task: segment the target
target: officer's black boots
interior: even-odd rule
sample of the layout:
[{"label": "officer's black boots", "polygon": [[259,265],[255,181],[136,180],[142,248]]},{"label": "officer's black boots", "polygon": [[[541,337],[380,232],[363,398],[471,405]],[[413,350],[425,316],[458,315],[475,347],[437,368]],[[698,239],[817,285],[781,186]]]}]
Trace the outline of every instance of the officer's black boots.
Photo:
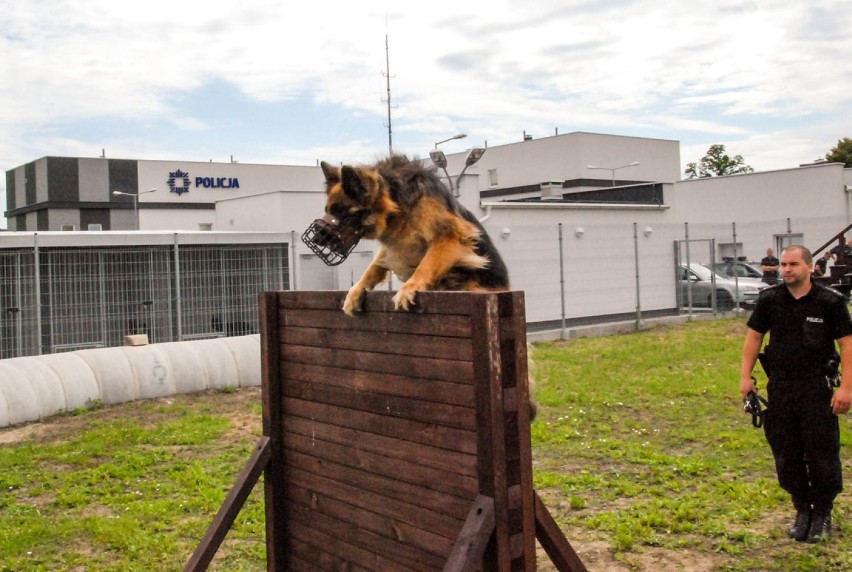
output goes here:
[{"label": "officer's black boots", "polygon": [[798,541],[803,541],[809,538],[809,532],[811,529],[812,514],[810,508],[805,508],[797,510],[795,519],[788,531],[788,536]]},{"label": "officer's black boots", "polygon": [[812,543],[817,543],[828,540],[831,536],[831,530],[832,526],[831,521],[831,512],[821,513],[814,512],[812,516],[810,527],[807,536],[807,542]]}]

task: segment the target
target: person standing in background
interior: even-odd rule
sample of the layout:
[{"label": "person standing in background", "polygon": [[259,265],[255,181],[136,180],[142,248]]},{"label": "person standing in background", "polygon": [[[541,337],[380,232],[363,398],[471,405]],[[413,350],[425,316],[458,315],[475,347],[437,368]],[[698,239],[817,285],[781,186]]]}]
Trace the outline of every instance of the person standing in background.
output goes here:
[{"label": "person standing in background", "polygon": [[763,273],[762,281],[773,286],[778,283],[778,274],[780,262],[778,258],[774,256],[774,252],[772,248],[769,248],[765,257],[761,261],[761,269]]}]

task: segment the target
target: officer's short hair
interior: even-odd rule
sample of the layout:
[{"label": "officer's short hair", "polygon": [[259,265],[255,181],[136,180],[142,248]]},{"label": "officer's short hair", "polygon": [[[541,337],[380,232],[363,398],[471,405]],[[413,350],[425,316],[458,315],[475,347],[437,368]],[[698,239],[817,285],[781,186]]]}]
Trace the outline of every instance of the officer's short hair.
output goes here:
[{"label": "officer's short hair", "polygon": [[793,250],[797,250],[800,252],[803,259],[805,263],[809,265],[813,263],[813,257],[811,251],[807,248],[801,245],[792,245],[785,248],[784,251],[787,252]]}]

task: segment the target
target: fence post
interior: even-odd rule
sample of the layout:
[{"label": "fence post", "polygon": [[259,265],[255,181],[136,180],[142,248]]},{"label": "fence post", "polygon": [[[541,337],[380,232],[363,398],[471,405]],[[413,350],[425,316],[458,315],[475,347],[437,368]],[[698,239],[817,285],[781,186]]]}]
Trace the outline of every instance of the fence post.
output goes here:
[{"label": "fence post", "polygon": [[36,327],[38,356],[43,354],[42,325],[41,285],[40,268],[40,255],[38,241],[38,233],[33,233],[34,249],[34,266],[35,288],[36,310]]},{"label": "fence post", "polygon": [[635,270],[636,300],[636,313],[635,330],[639,332],[641,324],[641,312],[640,289],[639,255],[638,252],[638,242],[637,223],[633,222],[633,229],[634,254]]},{"label": "fence post", "polygon": [[688,222],[684,222],[685,234],[686,265],[687,289],[688,320],[693,320],[693,296],[692,283],[689,279],[691,272],[690,247],[689,231]]},{"label": "fence post", "polygon": [[175,292],[176,322],[176,327],[177,341],[182,341],[182,317],[181,294],[181,277],[180,268],[179,245],[179,237],[177,231],[174,235],[174,244],[173,253],[175,273]]},{"label": "fence post", "polygon": [[734,263],[733,265],[734,271],[735,288],[736,298],[735,303],[736,313],[739,313],[741,310],[739,298],[739,291],[738,274],[736,271],[736,263],[738,259],[737,240],[736,224],[734,221],[732,225],[733,253]]},{"label": "fence post", "polygon": [[565,291],[564,266],[563,243],[562,223],[558,223],[558,238],[559,250],[560,272],[560,285],[561,307],[561,324],[560,339],[564,340],[566,325]]}]

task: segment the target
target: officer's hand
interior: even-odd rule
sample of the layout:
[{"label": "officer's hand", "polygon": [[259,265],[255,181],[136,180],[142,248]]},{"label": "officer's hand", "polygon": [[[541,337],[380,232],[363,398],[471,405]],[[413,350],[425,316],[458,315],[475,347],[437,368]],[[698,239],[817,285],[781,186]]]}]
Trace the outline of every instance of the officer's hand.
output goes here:
[{"label": "officer's hand", "polygon": [[832,411],[838,415],[847,413],[852,405],[852,386],[842,386],[834,392],[832,400]]},{"label": "officer's hand", "polygon": [[743,400],[745,400],[750,392],[756,391],[755,380],[751,377],[741,377],[740,386],[740,390]]}]

